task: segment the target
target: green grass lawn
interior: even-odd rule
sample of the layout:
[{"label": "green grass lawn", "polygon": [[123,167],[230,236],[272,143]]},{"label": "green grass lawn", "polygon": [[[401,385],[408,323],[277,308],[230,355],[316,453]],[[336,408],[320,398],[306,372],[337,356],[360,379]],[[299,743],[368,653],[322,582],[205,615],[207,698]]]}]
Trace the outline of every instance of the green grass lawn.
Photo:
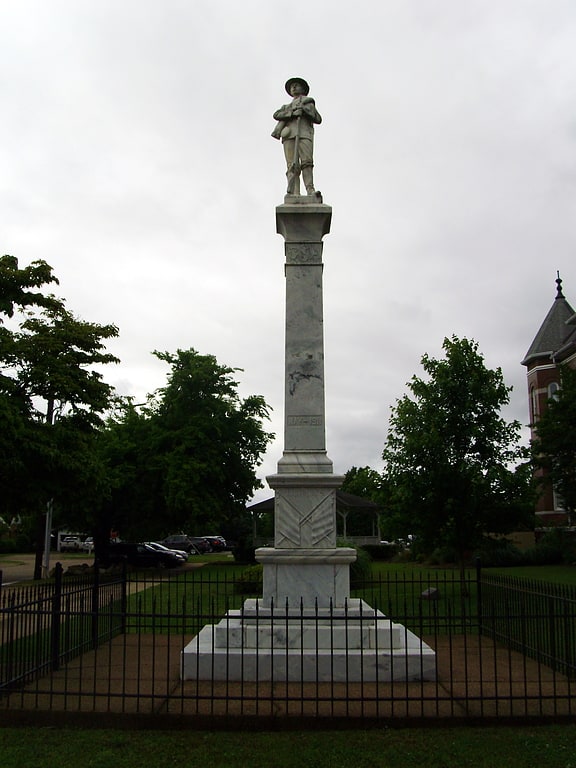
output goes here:
[{"label": "green grass lawn", "polygon": [[3,768],[126,768],[167,768],[171,766],[199,766],[209,768],[338,768],[352,765],[356,768],[534,768],[576,768],[576,725],[553,725],[536,727],[440,728],[291,732],[277,733],[254,731],[232,732],[79,730],[47,728],[0,728],[0,751]]}]

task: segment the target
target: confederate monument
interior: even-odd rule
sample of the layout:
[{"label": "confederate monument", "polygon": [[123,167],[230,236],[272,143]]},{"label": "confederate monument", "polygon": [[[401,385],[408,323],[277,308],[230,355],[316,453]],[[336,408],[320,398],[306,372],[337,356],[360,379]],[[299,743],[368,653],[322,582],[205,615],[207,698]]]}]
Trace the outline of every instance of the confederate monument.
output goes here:
[{"label": "confederate monument", "polygon": [[313,154],[314,124],[321,124],[322,118],[316,109],[314,99],[308,96],[309,92],[309,87],[306,81],[300,78],[290,78],[284,88],[293,99],[291,103],[283,106],[275,112],[273,116],[278,122],[272,133],[273,137],[282,140],[287,166],[287,195],[300,195],[300,170],[302,174],[307,194],[320,197],[314,188],[313,177]]},{"label": "confederate monument", "polygon": [[[245,600],[242,610],[229,611],[219,624],[205,627],[182,651],[182,679],[234,680],[357,681],[435,679],[435,653],[408,630],[384,616],[361,599],[350,597],[349,567],[356,559],[355,549],[336,546],[336,490],[344,479],[333,473],[333,465],[326,452],[325,425],[322,261],[324,236],[330,232],[332,210],[313,187],[313,125],[322,122],[305,80],[295,77],[288,80],[285,86],[293,101],[273,113],[278,122],[272,135],[282,139],[287,166],[287,193],[276,211],[276,229],[284,237],[286,292],[284,449],[275,474],[266,478],[275,495],[275,526],[274,547],[257,549],[256,558],[263,566],[263,598]],[[300,196],[300,174],[308,194]]]}]

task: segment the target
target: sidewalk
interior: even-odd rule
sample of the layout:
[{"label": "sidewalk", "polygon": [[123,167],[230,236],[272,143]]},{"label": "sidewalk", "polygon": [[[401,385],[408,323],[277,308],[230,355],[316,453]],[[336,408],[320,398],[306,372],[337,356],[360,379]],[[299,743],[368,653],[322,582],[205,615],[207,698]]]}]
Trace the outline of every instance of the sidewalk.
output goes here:
[{"label": "sidewalk", "polygon": [[[0,555],[0,570],[2,573],[2,585],[9,586],[13,584],[33,580],[35,559],[35,555],[27,553],[25,554],[4,554]],[[50,560],[50,571],[54,568],[57,562],[61,562],[65,568],[71,565],[81,565],[85,563],[92,566],[94,559],[93,554],[89,553],[80,553],[84,556],[80,558],[78,554],[52,552]]]}]

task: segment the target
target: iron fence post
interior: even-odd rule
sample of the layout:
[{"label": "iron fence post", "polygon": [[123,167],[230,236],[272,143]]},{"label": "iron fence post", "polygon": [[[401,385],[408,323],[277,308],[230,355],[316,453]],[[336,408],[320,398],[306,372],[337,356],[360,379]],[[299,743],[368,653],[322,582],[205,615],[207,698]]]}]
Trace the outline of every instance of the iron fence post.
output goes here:
[{"label": "iron fence post", "polygon": [[127,618],[127,566],[126,562],[123,562],[122,567],[122,582],[121,605],[121,626],[120,630],[121,634],[126,634]]},{"label": "iron fence post", "polygon": [[99,614],[100,590],[99,567],[97,561],[94,566],[94,575],[92,589],[91,621],[91,636],[93,649],[97,648],[98,642]]},{"label": "iron fence post", "polygon": [[51,618],[51,667],[53,671],[59,670],[60,640],[61,612],[62,596],[62,577],[63,569],[62,565],[59,561],[55,567],[55,571],[54,590],[52,599]]},{"label": "iron fence post", "polygon": [[477,609],[478,631],[480,637],[483,633],[483,624],[482,601],[482,576],[481,561],[478,556],[475,561],[476,571],[476,580],[477,602]]}]

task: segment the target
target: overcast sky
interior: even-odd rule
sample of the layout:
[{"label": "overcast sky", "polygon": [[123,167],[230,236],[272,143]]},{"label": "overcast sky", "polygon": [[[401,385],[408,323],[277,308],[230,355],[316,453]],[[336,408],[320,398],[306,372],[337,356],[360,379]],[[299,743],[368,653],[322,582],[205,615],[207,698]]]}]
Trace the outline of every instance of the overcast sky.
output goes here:
[{"label": "overcast sky", "polygon": [[324,240],[324,296],[327,445],[336,473],[365,464],[380,469],[390,407],[402,396],[424,353],[439,357],[444,336],[456,335],[476,339],[489,367],[501,366],[506,382],[514,387],[507,417],[528,422],[525,370],[520,363],[554,299],[556,270],[560,270],[567,299],[576,305],[576,3],[572,0],[295,0],[283,4],[271,0],[0,0],[0,252],[17,256],[22,266],[41,258],[53,266],[69,309],[86,320],[119,325],[120,338],[108,347],[123,362],[106,370],[106,380],[138,402],[165,381],[166,368],[150,352],[192,347],[244,372],[239,373],[241,395],[262,394],[274,410],[270,428],[278,434],[261,467],[260,477],[274,472],[282,452],[284,340],[284,247],[275,230],[275,206],[283,202],[286,178],[281,144],[270,137],[273,111],[287,101],[283,83],[292,75],[306,78],[323,120],[315,136],[315,182],[333,211],[332,231]]}]

